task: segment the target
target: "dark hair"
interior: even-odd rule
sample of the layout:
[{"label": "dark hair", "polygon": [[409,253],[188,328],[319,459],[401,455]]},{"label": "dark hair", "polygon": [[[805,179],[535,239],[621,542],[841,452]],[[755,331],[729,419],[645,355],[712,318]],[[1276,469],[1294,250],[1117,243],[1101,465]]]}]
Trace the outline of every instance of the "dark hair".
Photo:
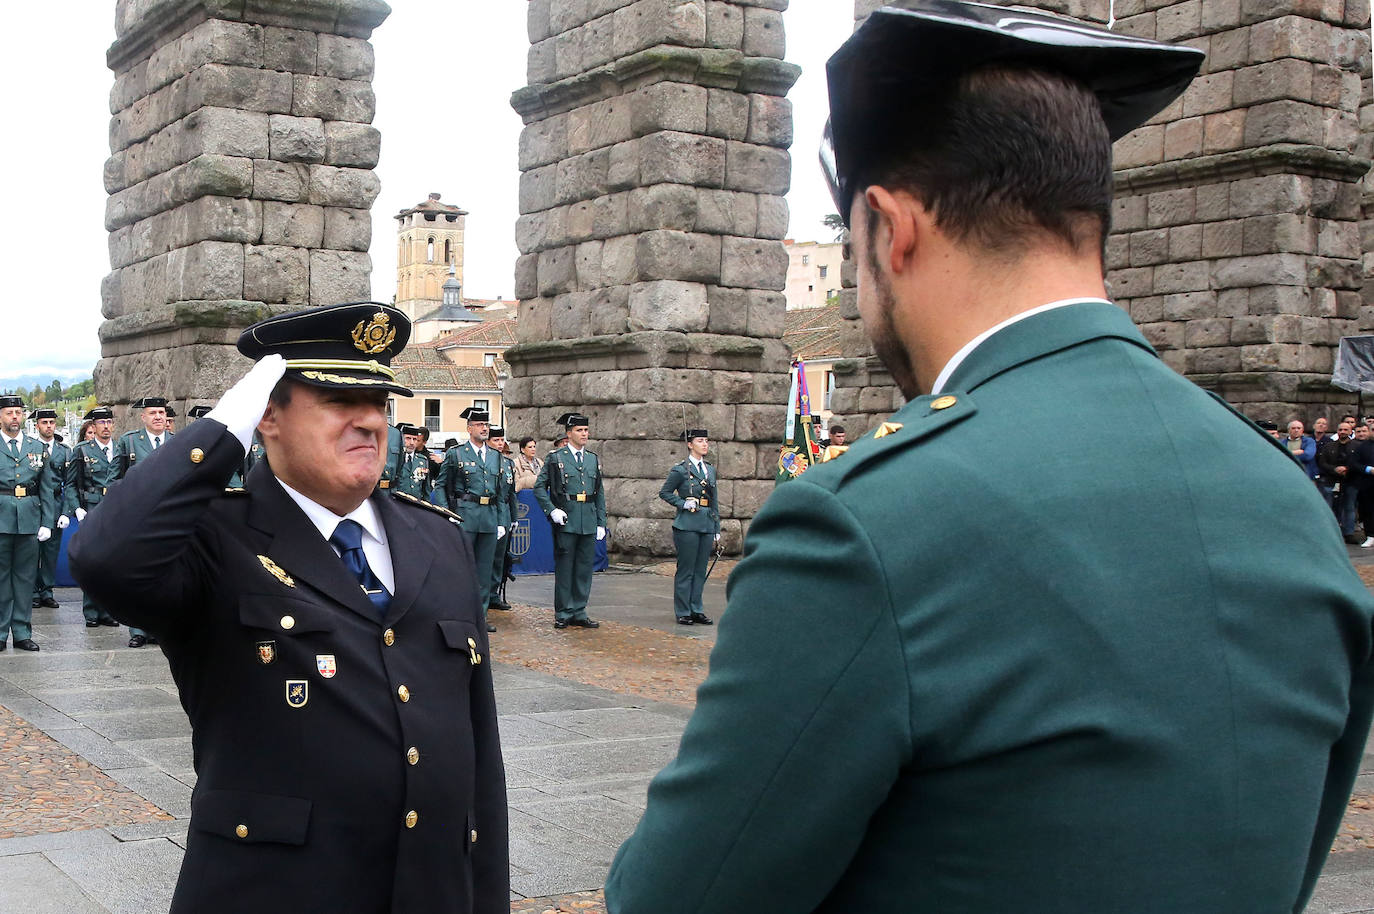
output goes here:
[{"label": "dark hair", "polygon": [[422,442],[427,442],[430,436],[430,430],[425,426],[418,426],[416,433],[420,438]]},{"label": "dark hair", "polygon": [[835,424],[830,426],[829,430],[829,434],[833,436],[834,434],[839,433],[847,433],[843,425]]},{"label": "dark hair", "polygon": [[535,437],[526,436],[521,438],[518,446],[522,451],[527,445],[536,441]]},{"label": "dark hair", "polygon": [[445,450],[454,447],[458,446],[458,441],[455,437],[451,437],[446,440],[444,446]]},{"label": "dark hair", "polygon": [[298,382],[288,376],[283,375],[274,386],[269,396],[269,402],[279,409],[289,406],[292,399],[293,389]]},{"label": "dark hair", "polygon": [[952,85],[925,93],[896,127],[885,156],[879,156],[855,181],[856,189],[875,184],[912,193],[933,215],[939,228],[957,242],[974,244],[989,251],[1020,254],[1035,234],[1045,233],[1077,250],[1091,244],[1103,249],[1110,224],[1113,177],[1110,137],[1095,95],[1083,84],[1054,72],[991,64],[962,74]]}]

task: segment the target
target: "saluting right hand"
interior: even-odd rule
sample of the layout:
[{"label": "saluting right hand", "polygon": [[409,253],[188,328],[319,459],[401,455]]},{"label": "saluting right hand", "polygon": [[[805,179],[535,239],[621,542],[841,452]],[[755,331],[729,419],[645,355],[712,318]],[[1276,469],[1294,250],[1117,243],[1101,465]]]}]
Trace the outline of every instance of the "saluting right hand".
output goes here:
[{"label": "saluting right hand", "polygon": [[271,354],[259,360],[252,369],[222,396],[216,406],[206,417],[218,421],[240,440],[246,452],[250,446],[253,432],[265,413],[271,392],[286,370],[285,360],[280,354]]}]

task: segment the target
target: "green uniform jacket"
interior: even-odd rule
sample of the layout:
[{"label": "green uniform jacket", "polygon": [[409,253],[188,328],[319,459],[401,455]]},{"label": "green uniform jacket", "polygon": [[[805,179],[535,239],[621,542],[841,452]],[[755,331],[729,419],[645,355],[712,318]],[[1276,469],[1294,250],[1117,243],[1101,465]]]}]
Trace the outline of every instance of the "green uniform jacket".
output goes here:
[{"label": "green uniform jacket", "polygon": [[602,473],[597,455],[589,450],[583,449],[583,461],[580,470],[570,447],[564,446],[550,453],[541,469],[534,488],[535,497],[546,515],[550,514],[554,508],[560,508],[568,514],[567,523],[561,528],[564,532],[579,534],[595,534],[597,526],[606,527],[606,514]]},{"label": "green uniform jacket", "polygon": [[[66,482],[72,457],[72,449],[65,444],[54,439],[48,459],[49,471],[52,475],[53,483],[56,487],[54,502],[54,521],[57,515],[73,516],[77,503],[75,493]],[[40,447],[43,442],[39,439]]]},{"label": "green uniform jacket", "polygon": [[[118,478],[122,480],[133,467],[153,453],[152,437],[145,428],[129,432],[119,437],[114,447],[115,461],[118,467]],[[174,432],[164,431],[162,435],[163,445],[174,436]]]},{"label": "green uniform jacket", "polygon": [[[8,446],[0,435],[0,534],[19,535],[36,535],[40,526],[54,529],[57,500],[61,482],[49,469],[47,455],[39,439],[23,435],[20,439],[19,456],[12,455]],[[15,494],[20,487],[25,490],[25,496]]]},{"label": "green uniform jacket", "polygon": [[67,472],[66,488],[75,502],[76,507],[89,511],[101,503],[108,489],[119,478],[117,459],[107,460],[103,450],[96,441],[82,441],[74,450]]},{"label": "green uniform jacket", "polygon": [[403,434],[394,426],[388,426],[387,459],[381,477],[381,488],[389,489],[394,478],[399,475],[404,449]]},{"label": "green uniform jacket", "polygon": [[[720,520],[717,499],[717,474],[714,466],[706,462],[706,478],[702,479],[693,471],[691,460],[687,459],[672,467],[659,493],[659,497],[678,509],[672,525],[676,529],[699,533],[720,533]],[[696,498],[701,504],[695,512],[686,510],[683,506],[687,497]]]},{"label": "green uniform jacket", "polygon": [[403,454],[400,461],[398,474],[392,481],[391,489],[427,501],[432,487],[430,476],[430,462],[426,453],[422,450],[409,454]]},{"label": "green uniform jacket", "polygon": [[1142,914],[1292,914],[1309,895],[1345,808],[1370,722],[1372,598],[1353,570],[1331,513],[1308,478],[1263,434],[1158,360],[1123,311],[1105,303],[1071,305],[1023,319],[987,339],[954,372],[944,397],[918,397],[890,418],[896,424],[773,492],[751,525],[705,680],[676,757],[651,783],[645,815],[611,868],[605,892],[612,914],[827,912]]},{"label": "green uniform jacket", "polygon": [[500,510],[498,523],[506,528],[509,534],[513,522],[518,516],[518,501],[516,496],[515,479],[515,465],[513,460],[502,455],[501,460],[501,466],[498,497]]},{"label": "green uniform jacket", "polygon": [[462,515],[462,530],[473,533],[495,533],[502,511],[498,504],[498,482],[500,477],[501,455],[489,447],[485,449],[485,461],[479,463],[476,448],[469,442],[448,450],[438,475],[436,503]]}]

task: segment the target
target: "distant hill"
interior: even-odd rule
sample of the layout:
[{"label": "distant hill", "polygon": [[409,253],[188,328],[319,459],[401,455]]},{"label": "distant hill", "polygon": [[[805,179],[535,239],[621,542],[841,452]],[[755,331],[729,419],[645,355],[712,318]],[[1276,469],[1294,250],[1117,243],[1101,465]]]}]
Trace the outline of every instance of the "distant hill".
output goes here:
[{"label": "distant hill", "polygon": [[0,390],[14,390],[18,389],[31,390],[35,385],[46,388],[55,379],[59,381],[66,387],[91,377],[90,372],[84,373],[46,374],[28,374],[8,376],[0,376]]}]

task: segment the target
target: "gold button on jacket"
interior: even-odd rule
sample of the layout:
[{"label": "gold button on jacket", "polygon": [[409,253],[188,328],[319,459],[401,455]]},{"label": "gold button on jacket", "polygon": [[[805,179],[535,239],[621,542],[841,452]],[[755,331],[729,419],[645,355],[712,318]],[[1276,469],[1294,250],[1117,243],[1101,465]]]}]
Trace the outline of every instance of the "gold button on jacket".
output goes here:
[{"label": "gold button on jacket", "polygon": [[383,634],[383,641],[386,646],[393,646],[395,639],[394,629],[387,628]]},{"label": "gold button on jacket", "polygon": [[284,615],[279,622],[283,630],[290,630],[296,625],[295,620],[293,616],[289,615]]},{"label": "gold button on jacket", "polygon": [[400,701],[404,702],[408,702],[410,698],[410,692],[407,686],[404,685],[400,685],[397,690],[397,694]]},{"label": "gold button on jacket", "polygon": [[246,838],[249,832],[248,827],[244,824],[239,824],[234,831],[238,838]]},{"label": "gold button on jacket", "polygon": [[407,752],[407,760],[410,765],[416,765],[419,760],[419,750],[415,747],[411,747]]},{"label": "gold button on jacket", "polygon": [[406,814],[405,821],[406,828],[414,828],[418,821],[418,814],[415,810],[411,810]]}]

